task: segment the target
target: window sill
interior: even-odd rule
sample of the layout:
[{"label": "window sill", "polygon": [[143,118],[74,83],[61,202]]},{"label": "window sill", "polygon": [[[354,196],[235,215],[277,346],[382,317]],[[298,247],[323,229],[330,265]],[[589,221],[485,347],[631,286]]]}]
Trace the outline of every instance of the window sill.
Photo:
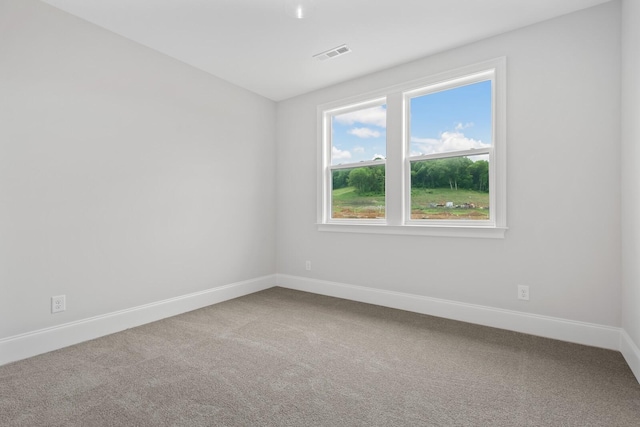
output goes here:
[{"label": "window sill", "polygon": [[500,239],[504,238],[507,227],[449,226],[406,225],[398,226],[391,226],[383,224],[352,224],[336,223],[332,224],[320,223],[316,225],[319,232],[329,232],[361,233],[374,234],[409,235],[423,236],[446,237],[481,238],[485,238]]}]

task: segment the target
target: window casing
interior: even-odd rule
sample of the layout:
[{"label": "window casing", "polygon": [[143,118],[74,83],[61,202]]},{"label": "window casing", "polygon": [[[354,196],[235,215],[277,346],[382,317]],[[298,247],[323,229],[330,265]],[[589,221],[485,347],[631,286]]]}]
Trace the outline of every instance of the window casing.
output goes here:
[{"label": "window casing", "polygon": [[[319,138],[318,226],[321,231],[502,238],[506,229],[506,58],[499,58],[345,100],[318,106]],[[429,120],[434,114],[423,114],[422,119],[417,113],[420,102],[432,98],[437,110],[439,94],[457,95],[458,91],[462,97],[461,105],[465,105],[464,95],[475,102],[482,98],[485,123],[481,125],[484,137],[480,139],[462,138],[446,140],[448,145],[437,146],[436,138],[426,139],[412,134],[418,131],[417,120]],[[353,162],[336,162],[331,153],[345,153],[334,149],[333,124],[335,117],[375,106],[384,106],[386,111],[385,125],[386,155],[384,159],[368,160]],[[384,166],[384,216],[348,216],[336,214],[333,193],[333,176],[337,170]],[[436,170],[448,169],[464,171],[464,176],[451,176],[447,182],[450,190],[440,201],[434,187]],[[426,141],[436,148],[418,151],[416,141]],[[474,123],[451,123],[459,130]],[[448,199],[457,194],[461,194],[455,202]],[[484,95],[473,95],[480,90]],[[448,109],[461,108],[454,105]],[[431,192],[435,198],[430,202]]]}]

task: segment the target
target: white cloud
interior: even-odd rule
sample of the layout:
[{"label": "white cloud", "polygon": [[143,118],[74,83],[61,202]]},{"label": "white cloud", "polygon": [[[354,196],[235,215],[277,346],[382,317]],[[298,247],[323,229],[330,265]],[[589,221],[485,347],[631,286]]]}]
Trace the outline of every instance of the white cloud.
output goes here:
[{"label": "white cloud", "polygon": [[381,134],[380,132],[366,127],[362,127],[360,128],[353,128],[348,131],[349,134],[354,135],[360,138],[376,138],[380,136]]},{"label": "white cloud", "polygon": [[470,122],[465,124],[459,123],[455,126],[455,130],[458,131],[460,131],[470,127],[474,126],[474,123]]},{"label": "white cloud", "polygon": [[364,147],[358,146],[356,146],[351,150],[355,153],[364,153],[365,150]]},{"label": "white cloud", "polygon": [[340,160],[351,159],[351,153],[347,150],[341,150],[333,146],[332,148],[332,152],[331,156],[332,160]]},{"label": "white cloud", "polygon": [[378,126],[376,127],[386,128],[386,109],[382,106],[375,107],[369,108],[334,116],[335,120],[339,123],[348,125],[352,125],[356,123],[360,124]]},{"label": "white cloud", "polygon": [[442,132],[439,139],[431,138],[421,138],[413,137],[411,140],[411,154],[413,155],[438,153],[462,150],[477,149],[490,147],[490,144],[484,143],[481,141],[466,137],[462,132],[458,131],[448,132]]}]

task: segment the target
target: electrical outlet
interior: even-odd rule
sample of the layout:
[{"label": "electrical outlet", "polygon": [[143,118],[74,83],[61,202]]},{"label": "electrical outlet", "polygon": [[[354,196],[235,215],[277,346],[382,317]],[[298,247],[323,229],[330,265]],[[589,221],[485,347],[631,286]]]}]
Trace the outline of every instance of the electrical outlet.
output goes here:
[{"label": "electrical outlet", "polygon": [[66,310],[66,296],[64,295],[59,295],[61,296],[57,296],[51,297],[51,312],[54,313],[61,312]]},{"label": "electrical outlet", "polygon": [[307,271],[310,271],[311,269],[311,261],[307,260],[305,264],[305,267]]},{"label": "electrical outlet", "polygon": [[523,285],[518,285],[518,299],[523,300],[529,300],[529,286]]}]

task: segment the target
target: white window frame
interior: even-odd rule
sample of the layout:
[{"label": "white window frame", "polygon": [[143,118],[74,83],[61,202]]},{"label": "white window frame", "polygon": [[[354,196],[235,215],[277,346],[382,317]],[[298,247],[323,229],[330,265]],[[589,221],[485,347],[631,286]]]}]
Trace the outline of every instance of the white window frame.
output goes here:
[{"label": "white window frame", "polygon": [[[502,57],[401,84],[347,99],[318,106],[318,197],[317,226],[319,231],[464,237],[503,238],[507,229],[506,176],[506,58]],[[385,103],[387,107],[387,158],[385,163],[386,192],[386,218],[378,220],[366,219],[331,219],[331,208],[332,172],[337,166],[331,166],[331,116]],[[462,151],[433,155],[410,157],[409,124],[409,106],[410,98],[492,79],[492,144],[488,149]],[[410,218],[410,162],[417,160],[480,154],[489,154],[490,220],[414,220]],[[341,165],[337,168],[347,168],[380,165],[380,161]]]}]

